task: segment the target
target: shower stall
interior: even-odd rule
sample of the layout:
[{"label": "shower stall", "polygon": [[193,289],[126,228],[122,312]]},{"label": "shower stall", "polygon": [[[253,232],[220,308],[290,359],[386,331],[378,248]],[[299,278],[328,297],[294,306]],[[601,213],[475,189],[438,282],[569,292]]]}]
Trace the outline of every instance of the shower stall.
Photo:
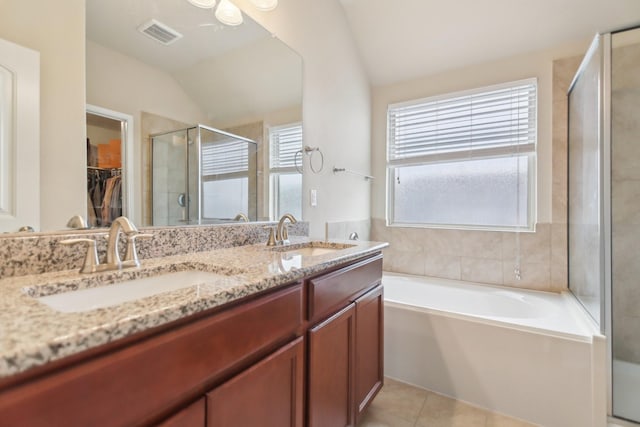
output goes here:
[{"label": "shower stall", "polygon": [[196,224],[207,224],[234,221],[255,221],[257,217],[257,144],[252,140],[203,125],[198,125],[150,136],[151,142],[151,194],[150,207],[153,225],[166,226]]},{"label": "shower stall", "polygon": [[609,345],[611,413],[614,417],[640,422],[640,308],[640,27],[599,35],[595,38],[569,89],[568,200],[569,287],[607,336]]}]

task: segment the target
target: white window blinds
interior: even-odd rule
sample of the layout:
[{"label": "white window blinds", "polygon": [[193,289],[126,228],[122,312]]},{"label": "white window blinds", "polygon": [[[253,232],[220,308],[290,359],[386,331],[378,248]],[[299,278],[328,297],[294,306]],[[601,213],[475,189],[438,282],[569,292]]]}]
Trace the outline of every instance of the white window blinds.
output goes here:
[{"label": "white window blinds", "polygon": [[227,142],[217,142],[202,145],[201,157],[202,167],[202,176],[243,173],[247,173],[249,166],[249,144],[235,140],[231,140]]},{"label": "white window blinds", "polygon": [[537,86],[535,78],[521,81],[438,97],[427,98],[388,106],[388,156],[389,164],[418,164],[451,159],[460,159],[472,157],[486,157],[516,153],[534,152],[536,139],[536,98]]},{"label": "white window blinds", "polygon": [[302,125],[299,123],[270,128],[269,134],[270,144],[270,169],[273,171],[286,170],[295,168],[295,156],[302,148]]}]

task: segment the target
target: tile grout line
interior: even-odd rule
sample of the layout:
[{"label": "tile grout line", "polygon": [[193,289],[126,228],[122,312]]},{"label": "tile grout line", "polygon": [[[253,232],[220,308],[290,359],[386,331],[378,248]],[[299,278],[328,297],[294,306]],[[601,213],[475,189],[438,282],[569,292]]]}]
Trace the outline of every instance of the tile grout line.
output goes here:
[{"label": "tile grout line", "polygon": [[416,427],[421,427],[419,426],[418,426],[418,422],[422,413],[423,409],[425,408],[427,399],[429,395],[429,393],[428,391],[424,398],[417,415],[415,421],[414,419],[413,426]]}]

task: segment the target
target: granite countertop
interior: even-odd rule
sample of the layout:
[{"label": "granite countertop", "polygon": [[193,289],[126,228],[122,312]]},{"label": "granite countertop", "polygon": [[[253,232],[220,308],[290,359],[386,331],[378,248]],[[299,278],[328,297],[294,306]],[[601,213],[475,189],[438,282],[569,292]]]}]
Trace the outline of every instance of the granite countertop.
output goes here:
[{"label": "granite countertop", "polygon": [[[388,245],[381,242],[333,241],[321,243],[323,247],[350,245],[354,246],[318,256],[291,255],[280,252],[283,246],[274,250],[262,244],[245,246],[144,260],[140,269],[135,269],[87,274],[72,270],[0,279],[0,378],[7,377],[50,362],[144,331],[247,296],[268,289],[284,285],[321,271],[379,251]],[[66,313],[57,311],[38,301],[38,297],[56,293],[61,289],[70,290],[100,286],[116,281],[192,269],[218,273],[212,281],[108,307],[81,312]],[[291,250],[313,240],[307,238],[292,239]]]}]

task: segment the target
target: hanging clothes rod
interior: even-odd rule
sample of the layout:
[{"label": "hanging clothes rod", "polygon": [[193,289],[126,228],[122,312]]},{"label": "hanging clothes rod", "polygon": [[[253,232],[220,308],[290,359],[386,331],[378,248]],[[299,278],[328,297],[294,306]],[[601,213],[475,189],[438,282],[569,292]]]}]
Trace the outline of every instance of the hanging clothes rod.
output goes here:
[{"label": "hanging clothes rod", "polygon": [[343,172],[362,177],[367,181],[371,181],[375,178],[374,177],[369,175],[364,174],[344,168],[338,168],[334,166],[333,171],[334,175],[336,173]]}]

